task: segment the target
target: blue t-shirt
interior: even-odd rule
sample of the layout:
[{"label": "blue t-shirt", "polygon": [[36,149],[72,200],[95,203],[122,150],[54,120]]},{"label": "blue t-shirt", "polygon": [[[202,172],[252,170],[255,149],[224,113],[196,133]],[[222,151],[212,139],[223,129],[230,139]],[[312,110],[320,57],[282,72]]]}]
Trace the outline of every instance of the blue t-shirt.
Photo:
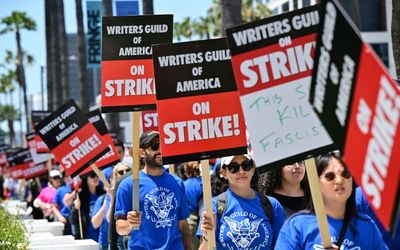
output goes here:
[{"label": "blue t-shirt", "polygon": [[202,190],[202,181],[201,177],[193,177],[195,178],[190,178],[184,181],[185,188],[186,192],[186,196],[188,200],[188,204],[190,212],[198,213],[199,207],[199,202],[201,198],[203,193]]},{"label": "blue t-shirt", "polygon": [[[322,242],[319,231],[317,220],[317,218],[314,213],[304,214],[296,214],[289,218],[283,226],[276,242],[276,249],[323,249]],[[367,215],[359,213],[353,218],[346,230],[346,232],[340,249],[372,249],[387,249],[386,245],[383,242],[381,235],[372,219]],[[343,220],[332,218],[328,216],[328,226],[332,241],[334,243],[338,240],[343,223]],[[354,235],[349,227],[351,223],[358,232]]]},{"label": "blue t-shirt", "polygon": [[357,187],[355,193],[356,205],[360,212],[364,213],[370,216],[375,222],[378,228],[378,229],[381,233],[384,241],[387,245],[389,249],[400,249],[400,230],[399,226],[394,234],[394,237],[392,237],[391,233],[387,232],[386,230],[370,207],[370,206],[360,187]]},{"label": "blue t-shirt", "polygon": [[96,201],[92,214],[92,217],[98,213],[103,204],[104,198],[105,197],[106,197],[106,201],[105,199],[106,204],[104,213],[103,218],[102,224],[100,226],[99,231],[98,242],[101,244],[107,244],[108,242],[108,235],[109,223],[106,218],[106,215],[110,205],[110,198],[108,194],[107,195],[103,195],[99,197]]},{"label": "blue t-shirt", "polygon": [[[280,229],[285,221],[285,214],[284,210],[278,201],[272,197],[268,197],[272,205],[273,217],[272,228],[267,216],[264,212],[259,195],[257,194],[255,198],[249,199],[240,197],[228,189],[227,191],[227,198],[226,211],[216,223],[216,249],[273,249]],[[216,198],[213,198],[213,211],[217,216],[217,202]],[[197,234],[198,237],[202,236],[201,227],[201,223],[199,223]]]},{"label": "blue t-shirt", "polygon": [[[86,228],[86,235],[85,239],[92,239],[96,241],[97,243],[98,237],[98,229],[95,229],[92,224],[91,221],[88,221]],[[91,216],[87,219],[90,219],[93,215],[94,208],[96,201],[97,200],[99,196],[95,194],[90,194],[90,201],[89,199],[90,205],[90,210],[89,215]]]},{"label": "blue t-shirt", "polygon": [[53,199],[53,203],[57,205],[62,216],[66,218],[68,218],[70,215],[70,208],[64,204],[63,199],[65,195],[65,194],[70,193],[72,192],[71,187],[69,182],[66,183],[66,184],[60,187],[56,190],[56,193]]},{"label": "blue t-shirt", "polygon": [[[183,249],[181,234],[179,228],[179,221],[188,218],[190,214],[187,203],[183,181],[176,176],[164,172],[159,176],[152,176],[140,171],[139,180],[139,198],[140,202],[139,207],[142,214],[142,218],[140,230],[133,230],[130,235],[129,245],[129,249]],[[115,218],[120,215],[127,216],[127,212],[132,211],[132,178],[131,176],[124,179],[119,185],[116,196],[115,213]]]}]

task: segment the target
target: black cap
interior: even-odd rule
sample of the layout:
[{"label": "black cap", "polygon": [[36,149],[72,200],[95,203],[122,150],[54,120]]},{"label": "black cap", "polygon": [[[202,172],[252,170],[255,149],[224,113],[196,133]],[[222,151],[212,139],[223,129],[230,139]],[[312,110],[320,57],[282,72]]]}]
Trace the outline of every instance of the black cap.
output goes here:
[{"label": "black cap", "polygon": [[140,148],[144,148],[144,146],[148,145],[152,140],[158,136],[159,136],[159,132],[155,131],[149,131],[142,133],[142,135],[140,137]]}]

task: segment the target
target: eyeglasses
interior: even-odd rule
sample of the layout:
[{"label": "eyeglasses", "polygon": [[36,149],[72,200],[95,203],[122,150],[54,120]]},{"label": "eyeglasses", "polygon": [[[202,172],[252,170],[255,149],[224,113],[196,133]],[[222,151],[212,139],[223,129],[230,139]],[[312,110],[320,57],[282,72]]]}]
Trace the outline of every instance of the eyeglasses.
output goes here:
[{"label": "eyeglasses", "polygon": [[228,165],[224,165],[223,167],[228,169],[230,172],[234,174],[239,172],[241,166],[244,171],[249,171],[253,168],[254,164],[252,160],[247,160],[249,161],[244,161],[240,164],[233,162]]},{"label": "eyeglasses", "polygon": [[290,165],[286,165],[286,167],[291,168],[293,168],[297,166],[297,165],[301,167],[304,167],[305,166],[305,162],[304,161],[301,161],[294,163]]},{"label": "eyeglasses", "polygon": [[[333,172],[327,172],[324,174],[324,178],[328,181],[330,182],[336,179],[336,174]],[[344,178],[344,179],[348,179],[351,178],[351,172],[348,170],[346,169],[340,173],[340,176]]]},{"label": "eyeglasses", "polygon": [[160,143],[155,143],[150,146],[150,147],[152,151],[157,151],[160,147]]},{"label": "eyeglasses", "polygon": [[126,170],[121,170],[117,171],[117,175],[120,176],[124,175],[125,173],[129,172],[129,169],[124,169]]}]

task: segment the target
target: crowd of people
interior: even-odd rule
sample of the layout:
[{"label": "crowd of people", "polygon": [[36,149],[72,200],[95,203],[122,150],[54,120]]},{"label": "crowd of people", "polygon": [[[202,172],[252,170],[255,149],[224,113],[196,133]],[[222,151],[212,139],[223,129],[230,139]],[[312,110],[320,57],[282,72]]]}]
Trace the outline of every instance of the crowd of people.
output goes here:
[{"label": "crowd of people", "polygon": [[[307,180],[305,165],[303,161],[271,170],[261,175],[257,174],[254,161],[250,154],[228,156],[216,160],[214,166],[210,166],[211,174],[213,218],[204,211],[200,162],[194,161],[176,165],[176,174],[169,174],[162,162],[159,133],[154,131],[142,133],[139,142],[139,153],[141,168],[139,175],[139,183],[135,183],[132,178],[130,164],[123,162],[124,145],[119,141],[114,141],[120,155],[120,162],[103,170],[106,177],[111,184],[109,188],[99,181],[98,176],[93,172],[86,175],[78,182],[70,179],[61,168],[51,170],[46,177],[32,179],[26,182],[2,177],[2,197],[26,200],[31,208],[33,218],[45,218],[50,221],[59,221],[65,224],[64,234],[73,236],[77,239],[92,239],[99,243],[99,249],[207,249],[207,236],[214,229],[217,249],[323,249],[322,242]],[[329,230],[333,244],[332,249],[386,249],[399,247],[399,239],[382,238],[384,231],[373,214],[364,196],[353,180],[350,172],[337,151],[316,157],[317,172],[328,221]],[[134,184],[139,186],[139,211],[133,211],[132,192]]]}]

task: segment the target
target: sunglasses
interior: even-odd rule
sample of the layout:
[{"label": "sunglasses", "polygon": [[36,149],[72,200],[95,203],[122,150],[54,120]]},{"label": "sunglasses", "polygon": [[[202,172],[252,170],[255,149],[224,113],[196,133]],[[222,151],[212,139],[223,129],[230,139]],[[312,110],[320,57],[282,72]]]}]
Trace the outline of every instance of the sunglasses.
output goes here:
[{"label": "sunglasses", "polygon": [[[333,172],[328,172],[324,174],[324,178],[328,181],[330,182],[336,179],[336,174]],[[350,171],[346,169],[345,170],[341,172],[340,176],[345,179],[348,179],[352,177],[350,176],[352,176]]]},{"label": "sunglasses", "polygon": [[253,167],[254,165],[253,160],[247,160],[249,161],[244,161],[240,164],[233,162],[228,165],[224,165],[224,168],[228,169],[230,172],[234,174],[239,172],[241,166],[244,171],[250,171]]},{"label": "sunglasses", "polygon": [[58,176],[51,177],[55,180],[61,180],[61,177],[59,176]]},{"label": "sunglasses", "polygon": [[129,172],[129,169],[124,169],[126,170],[121,170],[117,171],[117,174],[120,176],[124,175],[125,173]]},{"label": "sunglasses", "polygon": [[152,151],[157,151],[160,147],[160,143],[156,142],[158,143],[155,143],[150,146],[148,147],[150,147]]}]

